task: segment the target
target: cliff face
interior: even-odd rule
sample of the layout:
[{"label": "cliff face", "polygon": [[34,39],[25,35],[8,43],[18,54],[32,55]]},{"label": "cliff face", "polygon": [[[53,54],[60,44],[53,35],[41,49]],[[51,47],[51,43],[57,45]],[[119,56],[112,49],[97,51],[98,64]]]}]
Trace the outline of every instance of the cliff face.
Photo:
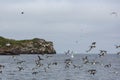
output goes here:
[{"label": "cliff face", "polygon": [[50,41],[46,41],[43,39],[36,38],[29,40],[19,40],[7,39],[3,37],[0,37],[0,54],[55,54],[56,52],[53,46],[53,43]]}]

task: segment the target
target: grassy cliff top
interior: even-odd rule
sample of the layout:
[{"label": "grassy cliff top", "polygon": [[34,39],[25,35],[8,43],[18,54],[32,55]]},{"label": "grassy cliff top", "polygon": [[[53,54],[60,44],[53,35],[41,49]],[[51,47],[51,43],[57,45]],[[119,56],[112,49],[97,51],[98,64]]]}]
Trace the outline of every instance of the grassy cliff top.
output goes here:
[{"label": "grassy cliff top", "polygon": [[43,39],[36,38],[27,40],[17,40],[5,38],[0,36],[0,53],[2,54],[6,53],[13,54],[25,54],[23,53],[28,54],[33,54],[34,53],[41,54],[45,53],[50,54],[56,53],[55,49],[53,47],[53,43],[50,41],[46,41]]},{"label": "grassy cliff top", "polygon": [[38,41],[41,41],[43,43],[48,43],[43,39],[36,38],[29,40],[17,40],[5,38],[0,36],[0,47],[6,47],[8,43],[9,44],[14,45],[14,46],[19,45],[21,45],[25,43],[34,43]]}]

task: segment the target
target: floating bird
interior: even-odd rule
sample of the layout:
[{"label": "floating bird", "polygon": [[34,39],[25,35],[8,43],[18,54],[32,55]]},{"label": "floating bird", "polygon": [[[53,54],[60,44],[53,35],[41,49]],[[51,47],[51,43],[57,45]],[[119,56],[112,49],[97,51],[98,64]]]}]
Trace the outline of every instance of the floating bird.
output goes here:
[{"label": "floating bird", "polygon": [[21,67],[18,66],[19,71],[24,70],[24,69],[25,68]]},{"label": "floating bird", "polygon": [[90,49],[85,52],[88,52],[92,50],[92,49],[96,47],[96,42],[93,42],[91,46],[90,45]]},{"label": "floating bird", "polygon": [[66,59],[65,62],[67,64],[71,64],[72,62],[72,60],[70,59]]},{"label": "floating bird", "polygon": [[83,58],[82,58],[84,62],[84,64],[89,63],[88,57],[86,56]]},{"label": "floating bird", "polygon": [[54,57],[50,55],[46,55],[46,58],[52,57]]},{"label": "floating bird", "polygon": [[35,75],[37,74],[40,73],[36,71],[31,73]]},{"label": "floating bird", "polygon": [[35,60],[36,66],[41,67],[39,66],[43,66],[43,64],[40,64],[42,63],[38,60]]},{"label": "floating bird", "polygon": [[108,64],[103,67],[107,68],[111,67],[111,64]]},{"label": "floating bird", "polygon": [[93,65],[98,64],[100,64],[100,62],[98,62],[94,60],[95,61],[89,62]]},{"label": "floating bird", "polygon": [[88,57],[86,55],[83,59],[82,57],[83,61],[88,60]]},{"label": "floating bird", "polygon": [[73,64],[74,69],[78,67],[78,66]]},{"label": "floating bird", "polygon": [[65,68],[70,68],[68,67],[72,64],[72,60],[70,59],[66,59],[65,62],[66,63]]},{"label": "floating bird", "polygon": [[18,61],[17,64],[21,64],[26,61]]},{"label": "floating bird", "polygon": [[91,69],[87,71],[89,72],[89,73],[93,75],[95,75],[97,71],[95,69]]},{"label": "floating bird", "polygon": [[73,64],[74,70],[75,68],[79,68],[79,69],[83,67],[83,65],[79,66],[81,65],[77,65]]}]

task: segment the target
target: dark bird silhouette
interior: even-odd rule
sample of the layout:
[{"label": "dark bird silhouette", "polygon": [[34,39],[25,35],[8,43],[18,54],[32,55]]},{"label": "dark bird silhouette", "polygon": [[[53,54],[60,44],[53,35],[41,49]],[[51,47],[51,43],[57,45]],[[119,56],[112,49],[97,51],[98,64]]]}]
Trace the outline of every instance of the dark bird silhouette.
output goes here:
[{"label": "dark bird silhouette", "polygon": [[24,14],[24,12],[21,12],[21,14]]},{"label": "dark bird silhouette", "polygon": [[83,58],[82,57],[83,61],[84,61],[89,58],[86,56]]},{"label": "dark bird silhouette", "polygon": [[81,65],[77,65],[73,64],[74,69],[77,68],[79,69],[83,67],[83,65],[79,66]]},{"label": "dark bird silhouette", "polygon": [[21,64],[26,61],[18,61],[17,64]]},{"label": "dark bird silhouette", "polygon": [[39,72],[34,71],[36,72],[33,72],[31,73],[35,75],[39,73]]},{"label": "dark bird silhouette", "polygon": [[103,67],[107,68],[111,67],[111,64],[108,64]]},{"label": "dark bird silhouette", "polygon": [[88,52],[92,50],[92,49],[96,47],[96,42],[93,42],[89,49],[90,50],[85,51]]},{"label": "dark bird silhouette", "polygon": [[65,68],[70,68],[68,67],[72,64],[72,60],[70,59],[66,59],[64,63],[65,63]]},{"label": "dark bird silhouette", "polygon": [[0,64],[0,69],[5,67],[5,66]]},{"label": "dark bird silhouette", "polygon": [[57,62],[53,62],[52,65],[57,65],[58,63]]},{"label": "dark bird silhouette", "polygon": [[88,57],[86,56],[83,58],[82,58],[84,62],[84,64],[89,63]]},{"label": "dark bird silhouette", "polygon": [[92,45],[95,45],[96,43],[97,42],[93,42]]},{"label": "dark bird silhouette", "polygon": [[2,73],[2,71],[0,71],[1,75]]},{"label": "dark bird silhouette", "polygon": [[18,67],[19,71],[20,71],[25,69],[22,67]]},{"label": "dark bird silhouette", "polygon": [[43,60],[38,54],[38,60],[40,60],[38,61]]},{"label": "dark bird silhouette", "polygon": [[120,52],[117,52],[117,55],[120,55]]},{"label": "dark bird silhouette", "polygon": [[116,48],[120,48],[120,45],[116,45],[115,44]]},{"label": "dark bird silhouette", "polygon": [[95,75],[97,71],[95,69],[91,69],[87,71],[89,72],[89,73],[93,75]]},{"label": "dark bird silhouette", "polygon": [[70,54],[70,50],[69,49],[66,53],[65,51],[65,55],[69,55]]},{"label": "dark bird silhouette", "polygon": [[43,64],[41,64],[40,60],[35,60],[36,66],[41,67],[39,66],[43,66]]},{"label": "dark bird silhouette", "polygon": [[117,12],[112,12],[109,14],[113,15],[118,16]]},{"label": "dark bird silhouette", "polygon": [[100,54],[99,55],[98,53],[99,57],[105,56],[106,53],[107,55],[107,51],[103,50],[100,50]]}]

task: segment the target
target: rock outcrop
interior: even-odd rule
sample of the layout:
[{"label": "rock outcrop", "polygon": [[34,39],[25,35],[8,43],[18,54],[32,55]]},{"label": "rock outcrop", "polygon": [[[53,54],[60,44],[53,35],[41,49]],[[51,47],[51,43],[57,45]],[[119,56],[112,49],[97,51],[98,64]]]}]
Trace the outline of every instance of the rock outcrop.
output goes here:
[{"label": "rock outcrop", "polygon": [[55,54],[56,52],[53,46],[53,42],[49,41],[45,41],[44,39],[35,38],[30,40],[17,40],[9,39],[2,37],[0,37],[0,54],[7,54],[5,55],[10,54],[10,55],[17,54]]}]

